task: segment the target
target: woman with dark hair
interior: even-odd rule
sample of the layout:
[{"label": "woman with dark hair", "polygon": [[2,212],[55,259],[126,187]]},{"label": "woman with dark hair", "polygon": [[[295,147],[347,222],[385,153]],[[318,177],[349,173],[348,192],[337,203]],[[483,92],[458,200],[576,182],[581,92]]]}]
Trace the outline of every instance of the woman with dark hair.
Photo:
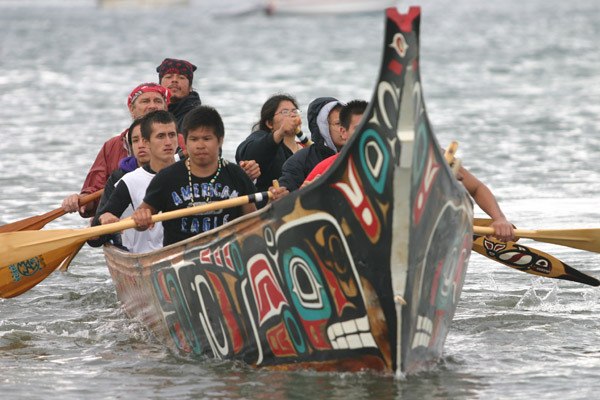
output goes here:
[{"label": "woman with dark hair", "polygon": [[254,125],[252,133],[238,146],[235,157],[237,162],[248,160],[255,160],[260,166],[261,173],[256,182],[256,186],[259,191],[267,190],[272,185],[272,181],[280,178],[283,162],[303,147],[296,140],[296,134],[300,129],[301,123],[300,112],[295,98],[286,94],[278,94],[270,97],[262,106],[259,122]]}]

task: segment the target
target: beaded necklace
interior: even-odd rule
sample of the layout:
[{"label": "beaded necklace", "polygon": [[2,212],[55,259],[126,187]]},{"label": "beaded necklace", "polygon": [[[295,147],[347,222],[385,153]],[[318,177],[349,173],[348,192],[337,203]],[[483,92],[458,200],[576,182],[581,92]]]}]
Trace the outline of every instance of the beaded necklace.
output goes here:
[{"label": "beaded necklace", "polygon": [[[191,197],[191,201],[187,207],[192,207],[196,206],[193,187],[192,182],[192,175],[191,170],[190,159],[188,158],[185,164],[187,168],[188,172],[188,179]],[[218,177],[220,173],[222,165],[222,159],[220,156],[218,159],[218,167],[216,172],[214,176],[210,180],[208,185],[207,196],[205,198],[205,203],[210,203],[210,198],[208,195],[210,193],[210,189],[213,185]]]}]

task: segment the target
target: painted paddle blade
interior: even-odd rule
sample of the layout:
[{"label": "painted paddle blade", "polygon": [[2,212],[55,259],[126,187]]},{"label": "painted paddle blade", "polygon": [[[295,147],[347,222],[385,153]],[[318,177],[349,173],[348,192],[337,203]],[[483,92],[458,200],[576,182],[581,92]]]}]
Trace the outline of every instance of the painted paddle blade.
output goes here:
[{"label": "painted paddle blade", "polygon": [[592,286],[600,286],[600,281],[573,268],[551,255],[536,249],[513,242],[503,242],[481,236],[476,236],[473,242],[473,250],[484,256],[502,264],[517,270],[531,274],[548,278],[567,280]]},{"label": "painted paddle blade", "polygon": [[[5,232],[11,232],[29,230],[38,230],[43,228],[48,223],[60,217],[66,213],[61,207],[41,215],[31,217],[18,221],[0,226],[0,233]],[[85,205],[101,197],[103,190],[101,190],[81,198],[80,205]]]},{"label": "painted paddle blade", "polygon": [[[559,245],[593,252],[600,253],[600,228],[585,228],[583,229],[564,229],[542,230],[524,230],[516,229],[515,232],[516,237],[533,239],[537,241],[550,243]],[[489,227],[474,226],[474,234],[481,235],[488,235],[493,234],[493,229]]]},{"label": "painted paddle blade", "polygon": [[45,253],[41,256],[32,258],[6,267],[0,267],[0,297],[5,298],[9,298],[17,296],[31,289],[48,276],[66,260],[71,260],[81,246],[79,243],[73,243]]}]

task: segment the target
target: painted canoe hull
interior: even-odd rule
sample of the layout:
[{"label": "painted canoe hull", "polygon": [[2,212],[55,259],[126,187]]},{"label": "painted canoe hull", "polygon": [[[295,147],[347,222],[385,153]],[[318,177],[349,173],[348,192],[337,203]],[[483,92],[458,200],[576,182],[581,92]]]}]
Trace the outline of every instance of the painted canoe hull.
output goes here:
[{"label": "painted canoe hull", "polygon": [[103,249],[120,300],[129,316],[140,320],[176,354],[240,360],[254,366],[284,369],[304,368],[351,371],[369,369],[398,373],[411,373],[427,368],[440,358],[461,291],[472,243],[472,205],[462,185],[453,177],[430,127],[421,94],[418,57],[420,10],[412,7],[405,16],[393,8],[386,10],[386,33],[380,78],[363,121],[328,172],[310,185],[250,215],[245,216],[217,229],[148,254],[129,254],[109,245]]}]

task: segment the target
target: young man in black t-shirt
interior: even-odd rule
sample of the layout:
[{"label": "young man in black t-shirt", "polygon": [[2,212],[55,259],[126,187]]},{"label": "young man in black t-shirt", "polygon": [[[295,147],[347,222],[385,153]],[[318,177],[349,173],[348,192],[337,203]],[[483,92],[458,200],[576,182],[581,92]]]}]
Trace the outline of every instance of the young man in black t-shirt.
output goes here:
[{"label": "young man in black t-shirt", "polygon": [[[221,149],[224,138],[224,124],[219,114],[213,107],[199,106],[188,113],[183,121],[183,130],[188,156],[186,160],[180,161],[158,172],[149,185],[143,202],[132,216],[139,229],[144,229],[152,226],[151,215],[160,212],[165,212],[255,193],[255,186],[240,166],[226,161],[221,156]],[[218,210],[206,213],[163,221],[164,235],[164,246],[169,245],[220,226],[240,216],[256,210],[255,204],[250,203],[237,207]]]}]

